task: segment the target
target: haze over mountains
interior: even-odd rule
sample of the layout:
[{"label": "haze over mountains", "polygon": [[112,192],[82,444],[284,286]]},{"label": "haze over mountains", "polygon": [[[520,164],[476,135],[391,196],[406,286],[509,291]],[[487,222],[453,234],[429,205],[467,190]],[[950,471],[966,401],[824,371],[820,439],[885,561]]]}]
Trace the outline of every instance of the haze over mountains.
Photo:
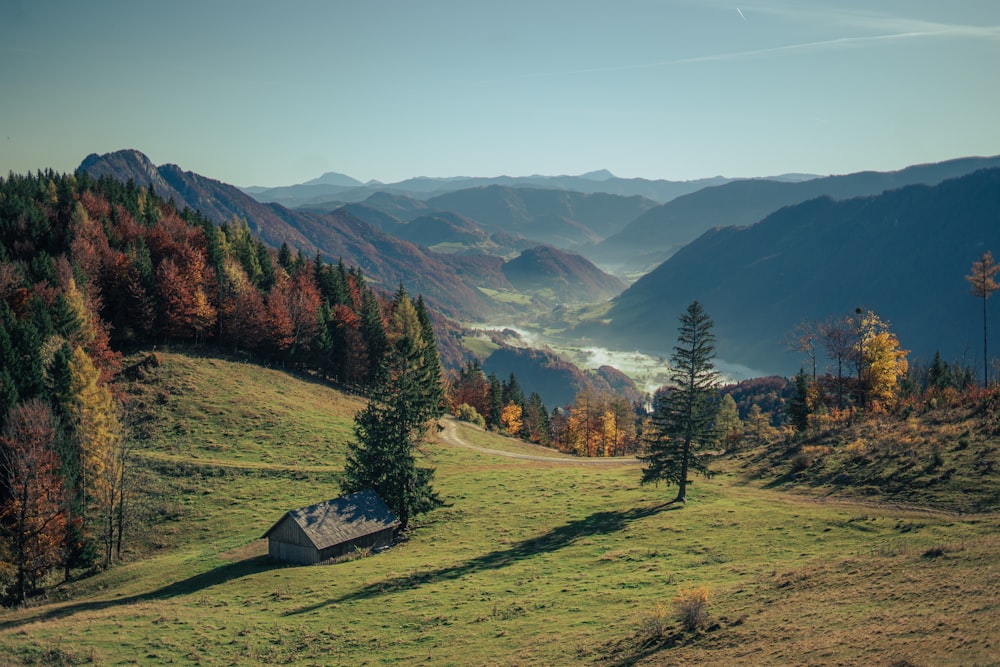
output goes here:
[{"label": "haze over mountains", "polygon": [[656,313],[680,313],[691,300],[699,299],[715,321],[719,355],[729,361],[770,372],[795,373],[803,361],[801,356],[784,350],[783,338],[800,322],[850,314],[859,307],[872,309],[891,322],[903,346],[926,365],[938,350],[945,359],[982,364],[982,303],[971,296],[965,277],[981,252],[1000,250],[1000,167],[941,182],[937,186],[913,185],[875,195],[838,201],[825,196],[778,210],[753,226],[714,228],[686,246],[615,299],[603,325],[587,327],[589,336],[641,349],[668,352],[673,341],[670,317],[657,317]]},{"label": "haze over mountains", "polygon": [[[572,191],[582,193],[603,193],[627,196],[640,196],[661,203],[708,186],[722,184],[733,179],[720,177],[682,181],[652,180],[637,178],[619,179],[605,169],[576,176],[474,177],[460,177],[440,178],[418,177],[395,183],[385,184],[374,181],[364,183],[345,175],[332,172],[302,184],[277,187],[244,187],[245,192],[264,202],[276,202],[292,207],[359,202],[376,193],[393,193],[423,199],[454,191],[496,185],[508,187],[523,187]],[[781,178],[798,179],[804,176],[789,175]]]},{"label": "haze over mountains", "polygon": [[[151,186],[161,195],[198,210],[221,223],[242,217],[266,242],[358,266],[386,290],[402,284],[455,320],[512,324],[558,305],[610,302],[610,311],[566,334],[621,348],[668,355],[676,329],[677,315],[695,298],[702,300],[717,326],[720,358],[765,373],[795,373],[800,360],[785,351],[782,339],[798,321],[843,315],[863,305],[891,321],[903,345],[924,361],[938,351],[948,359],[976,359],[977,307],[963,279],[979,252],[1000,249],[999,158],[966,158],[883,173],[869,172],[819,178],[759,179],[674,183],[671,195],[663,182],[615,178],[606,172],[567,177],[416,179],[387,187],[332,173],[291,189],[287,202],[312,201],[295,209],[279,203],[261,203],[238,188],[169,165],[157,167],[135,150],[84,159],[81,169]],[[638,280],[629,288],[594,264]],[[276,189],[250,189],[257,198],[273,197]],[[569,323],[549,323],[549,330],[568,329]],[[332,187],[341,199],[323,201]],[[348,191],[363,199],[344,204]]]}]

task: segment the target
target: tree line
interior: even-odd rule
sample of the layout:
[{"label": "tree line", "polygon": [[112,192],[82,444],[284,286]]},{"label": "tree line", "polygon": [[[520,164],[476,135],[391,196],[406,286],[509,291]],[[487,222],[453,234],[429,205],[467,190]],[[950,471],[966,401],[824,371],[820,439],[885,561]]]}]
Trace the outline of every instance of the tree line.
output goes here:
[{"label": "tree line", "polygon": [[130,461],[135,439],[130,430],[127,400],[113,382],[122,365],[122,350],[166,343],[214,344],[273,363],[294,365],[366,394],[387,384],[391,354],[398,358],[402,339],[420,349],[429,400],[441,403],[441,369],[427,308],[421,296],[414,300],[401,288],[394,294],[382,293],[367,285],[360,269],[304,256],[284,243],[278,251],[264,246],[242,219],[218,226],[189,208],[181,211],[143,187],[106,178],[43,171],[0,179],[0,588],[8,600],[24,600],[58,567],[68,579],[71,569],[106,566],[121,557],[129,528]]}]

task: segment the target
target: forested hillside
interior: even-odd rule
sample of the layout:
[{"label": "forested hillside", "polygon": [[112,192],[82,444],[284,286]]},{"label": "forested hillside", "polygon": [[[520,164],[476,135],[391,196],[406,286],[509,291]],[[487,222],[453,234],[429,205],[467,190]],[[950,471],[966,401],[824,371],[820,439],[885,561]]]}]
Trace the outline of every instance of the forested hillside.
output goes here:
[{"label": "forested hillside", "polygon": [[111,380],[121,371],[122,350],[176,343],[215,344],[238,357],[305,371],[359,391],[376,383],[386,352],[400,336],[417,328],[436,369],[429,377],[440,388],[442,378],[429,312],[421,296],[412,301],[402,287],[392,295],[370,289],[359,269],[307,258],[283,245],[278,252],[265,247],[242,220],[220,227],[188,209],[180,212],[144,187],[104,178],[46,172],[0,180],[0,473],[1,564],[11,564],[16,581],[8,586],[5,566],[0,568],[0,593],[23,600],[56,565],[66,570],[110,562],[121,555],[125,518],[125,466],[134,445],[130,409]]},{"label": "forested hillside", "polygon": [[654,267],[711,228],[751,225],[782,208],[825,196],[836,200],[877,195],[885,191],[916,184],[936,185],[947,179],[960,177],[982,169],[1000,167],[1000,157],[985,158],[964,158],[938,163],[912,166],[895,172],[861,172],[793,182],[770,179],[743,179],[693,192],[643,213],[620,232],[612,236],[588,253],[589,257],[604,264],[617,266],[624,265],[634,272],[637,268]]},{"label": "forested hillside", "polygon": [[233,225],[234,221],[247,220],[252,233],[274,249],[285,244],[311,258],[317,255],[327,262],[343,261],[349,265],[361,268],[369,281],[389,292],[401,284],[414,293],[422,294],[435,307],[451,315],[458,313],[471,317],[480,317],[503,310],[503,306],[488,299],[476,288],[481,284],[489,284],[490,276],[481,276],[474,272],[479,266],[466,264],[456,268],[450,257],[436,254],[387,233],[344,210],[331,212],[293,211],[277,204],[261,204],[234,186],[168,165],[157,167],[143,154],[132,149],[99,156],[89,155],[78,169],[94,179],[109,176],[122,183],[130,181],[155,193],[164,201],[173,201],[179,209],[188,208],[218,225]]},{"label": "forested hillside", "polygon": [[1000,250],[1000,169],[988,169],[933,186],[910,186],[878,195],[838,201],[825,197],[782,209],[753,226],[716,229],[701,236],[617,297],[603,318],[607,326],[594,324],[585,332],[604,340],[651,351],[665,349],[670,339],[662,334],[673,318],[693,297],[704,303],[717,325],[719,357],[755,369],[759,374],[780,373],[788,375],[811,363],[804,353],[789,350],[789,337],[801,322],[821,323],[850,314],[859,308],[873,310],[890,323],[910,357],[927,365],[938,351],[947,360],[982,365],[982,306],[970,295],[965,276],[982,252]]}]

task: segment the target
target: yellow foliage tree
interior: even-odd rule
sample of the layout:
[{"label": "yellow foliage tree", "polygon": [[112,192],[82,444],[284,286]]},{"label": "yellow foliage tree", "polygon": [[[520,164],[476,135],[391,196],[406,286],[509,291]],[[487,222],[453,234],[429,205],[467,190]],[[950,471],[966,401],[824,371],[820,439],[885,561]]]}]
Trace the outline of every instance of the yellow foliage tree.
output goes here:
[{"label": "yellow foliage tree", "polygon": [[872,402],[877,401],[886,407],[893,407],[898,397],[898,380],[908,372],[907,351],[902,349],[896,336],[888,331],[881,331],[871,334],[864,345],[865,361],[863,375],[863,379],[869,390]]},{"label": "yellow foliage tree", "polygon": [[522,408],[515,403],[511,402],[504,406],[501,413],[501,423],[504,430],[513,435],[519,434],[523,426],[522,413]]},{"label": "yellow foliage tree", "polygon": [[[77,347],[70,362],[70,400],[71,412],[78,450],[78,463],[85,510],[92,507],[97,513],[106,544],[111,544],[112,538],[108,532],[116,509],[120,474],[117,454],[122,441],[122,429],[114,399],[107,386],[99,382],[100,373],[81,347]],[[110,561],[110,546],[105,558]]]},{"label": "yellow foliage tree", "polygon": [[898,379],[906,375],[908,368],[907,356],[909,352],[901,348],[897,337],[891,332],[889,323],[883,320],[873,311],[859,312],[855,319],[858,332],[855,352],[858,362],[858,377],[863,391],[867,392],[867,403],[876,403],[884,407],[892,407],[898,398]]}]

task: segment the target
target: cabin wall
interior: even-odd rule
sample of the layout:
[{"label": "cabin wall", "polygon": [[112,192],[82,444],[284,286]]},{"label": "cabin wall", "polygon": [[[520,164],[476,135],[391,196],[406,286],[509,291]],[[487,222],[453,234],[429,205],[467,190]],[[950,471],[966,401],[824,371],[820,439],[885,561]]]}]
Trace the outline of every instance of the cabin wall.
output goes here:
[{"label": "cabin wall", "polygon": [[283,543],[305,547],[314,547],[312,542],[297,523],[293,519],[286,517],[280,524],[271,530],[268,535],[270,540],[276,540]]},{"label": "cabin wall", "polygon": [[268,549],[269,557],[275,560],[297,564],[312,564],[319,561],[319,556],[317,550],[313,547],[309,547],[278,541],[272,534],[268,541]]},{"label": "cabin wall", "polygon": [[293,520],[287,517],[268,533],[268,556],[273,559],[296,564],[310,564],[318,562],[319,558],[317,550],[298,524]]},{"label": "cabin wall", "polygon": [[328,547],[318,553],[318,562],[325,562],[351,553],[358,549],[369,549],[391,545],[394,534],[394,528],[389,528],[378,532],[356,538],[352,540]]}]

